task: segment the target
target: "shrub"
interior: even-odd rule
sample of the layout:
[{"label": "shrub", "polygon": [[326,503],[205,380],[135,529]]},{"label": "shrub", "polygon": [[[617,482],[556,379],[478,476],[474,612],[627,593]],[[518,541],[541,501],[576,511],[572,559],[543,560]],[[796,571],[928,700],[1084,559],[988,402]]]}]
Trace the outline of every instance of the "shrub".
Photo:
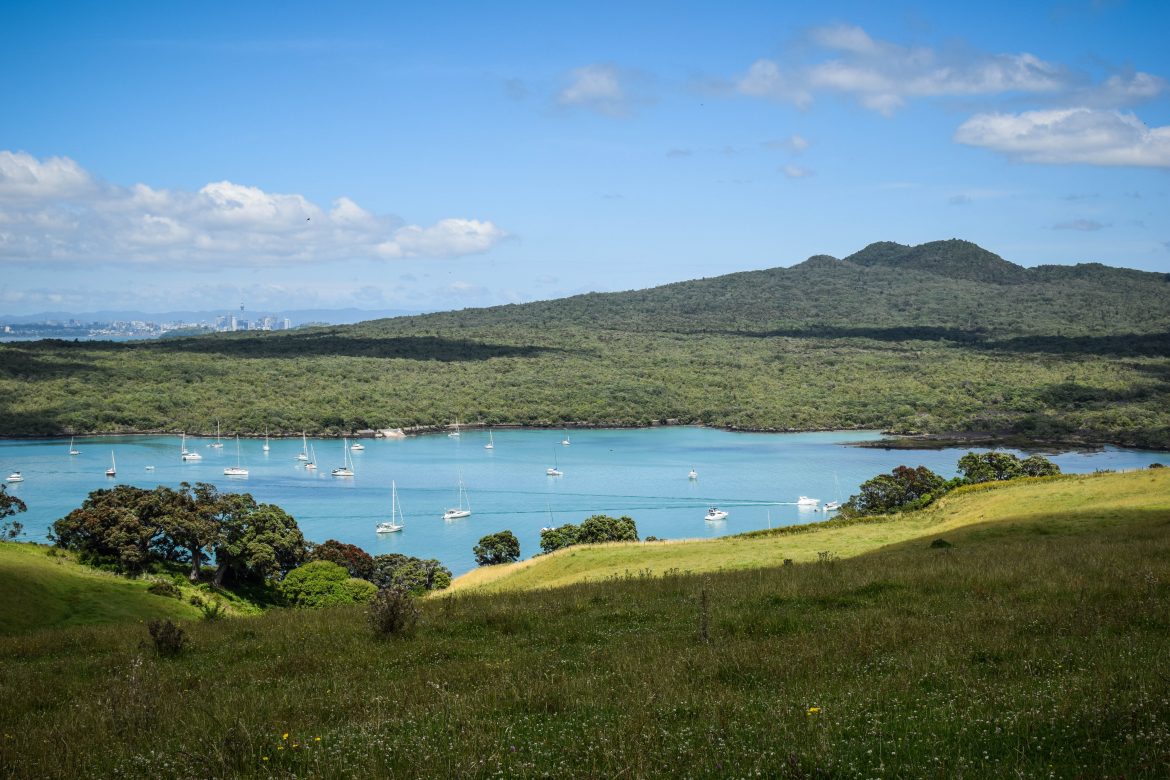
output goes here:
[{"label": "shrub", "polygon": [[1159,469],[1164,468],[1164,464],[1157,462],[1150,464],[1148,468],[1151,469]]},{"label": "shrub", "polygon": [[180,599],[182,595],[181,590],[171,582],[161,581],[151,584],[148,588],[148,592],[152,594],[171,598]]},{"label": "shrub", "polygon": [[379,589],[390,587],[404,588],[414,594],[443,589],[450,585],[452,578],[451,571],[435,559],[422,559],[395,553],[378,555],[373,559],[374,563],[372,575],[369,579]]},{"label": "shrub", "polygon": [[151,619],[147,626],[156,654],[160,657],[172,657],[180,654],[185,642],[185,637],[183,629],[170,620]]},{"label": "shrub", "polygon": [[368,580],[372,580],[375,566],[374,558],[358,546],[331,539],[311,548],[309,555],[309,560],[319,560],[330,561],[346,568],[350,576]]},{"label": "shrub", "polygon": [[941,538],[939,538],[932,541],[929,548],[940,549],[951,548],[953,545],[949,542]]},{"label": "shrub", "polygon": [[374,585],[364,580],[350,577],[348,571],[340,565],[327,561],[313,561],[297,568],[287,574],[280,586],[280,591],[287,602],[294,607],[315,608],[362,603],[367,603],[377,591]]},{"label": "shrub", "polygon": [[520,558],[520,545],[514,534],[509,529],[500,532],[482,537],[473,549],[477,564],[483,566],[514,562]]},{"label": "shrub", "polygon": [[[635,521],[627,516],[616,518],[605,515],[595,515],[588,518],[579,525],[565,524],[556,528],[546,528],[541,531],[541,550],[545,553],[577,544],[587,544],[622,541],[639,541]],[[647,541],[657,539],[651,536]]]},{"label": "shrub", "polygon": [[407,589],[396,587],[390,587],[379,590],[372,600],[367,614],[369,623],[375,635],[381,637],[410,635],[416,625],[419,613],[414,602],[414,597]]}]

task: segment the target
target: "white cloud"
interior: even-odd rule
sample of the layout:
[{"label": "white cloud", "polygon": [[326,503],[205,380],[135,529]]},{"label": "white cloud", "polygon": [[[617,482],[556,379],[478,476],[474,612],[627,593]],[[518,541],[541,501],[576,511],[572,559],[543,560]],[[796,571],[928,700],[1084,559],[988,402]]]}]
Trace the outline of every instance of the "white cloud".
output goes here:
[{"label": "white cloud", "polygon": [[799,154],[809,148],[810,142],[805,138],[797,134],[795,134],[783,139],[775,139],[763,142],[763,146],[770,149],[775,149],[788,151],[794,154]]},{"label": "white cloud", "polygon": [[804,178],[812,175],[813,171],[803,167],[791,164],[780,167],[780,171],[788,178]]},{"label": "white cloud", "polygon": [[835,93],[850,96],[867,108],[889,116],[912,99],[979,96],[988,97],[1015,94],[1055,96],[1079,96],[1078,104],[1118,106],[1153,98],[1167,91],[1167,81],[1143,72],[1112,76],[1100,84],[1086,86],[1088,78],[1028,53],[983,53],[960,48],[942,50],[921,46],[905,46],[872,38],[864,29],[850,24],[815,28],[806,35],[813,57],[783,66],[772,59],[758,59],[734,85],[739,93],[791,103],[804,110],[818,93]]},{"label": "white cloud", "polygon": [[1081,218],[1059,223],[1052,226],[1054,230],[1071,230],[1085,232],[1095,232],[1110,226],[1095,220]]},{"label": "white cloud", "polygon": [[959,143],[990,149],[1026,162],[1057,164],[1075,163],[1110,166],[1170,167],[1170,127],[1149,128],[1131,113],[1085,108],[1075,108],[1006,114],[992,113],[975,115],[957,129],[954,138]]},{"label": "white cloud", "polygon": [[450,257],[487,252],[508,234],[488,220],[445,218],[430,226],[405,225],[399,217],[372,214],[348,198],[338,198],[327,211],[298,194],[279,194],[227,181],[209,183],[197,191],[155,189],[145,184],[122,187],[99,183],[73,160],[58,157],[41,161],[26,154],[0,151],[0,261],[23,262],[162,264],[193,270],[223,266],[248,267],[303,262],[325,262],[365,258]]},{"label": "white cloud", "polygon": [[645,78],[619,69],[610,64],[592,64],[569,71],[569,81],[557,96],[557,104],[591,110],[612,117],[624,117],[633,112],[635,106],[649,101],[640,88]]},{"label": "white cloud", "polygon": [[0,151],[0,201],[15,200],[23,201],[52,199],[79,195],[92,189],[95,185],[90,176],[73,160],[63,157],[51,157],[42,161],[24,152]]}]

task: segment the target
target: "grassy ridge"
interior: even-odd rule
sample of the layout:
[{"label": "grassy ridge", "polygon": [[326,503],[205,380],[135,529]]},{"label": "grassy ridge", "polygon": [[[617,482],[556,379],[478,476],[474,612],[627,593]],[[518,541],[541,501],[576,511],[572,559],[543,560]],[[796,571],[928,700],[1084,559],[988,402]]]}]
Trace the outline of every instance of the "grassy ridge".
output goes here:
[{"label": "grassy ridge", "polygon": [[0,542],[0,613],[0,635],[22,634],[35,629],[121,622],[139,622],[152,618],[195,619],[201,612],[188,602],[147,593],[150,582],[127,579],[77,564],[68,553],[50,556],[50,548],[40,545]]},{"label": "grassy ridge", "polygon": [[[0,773],[19,777],[362,776],[557,777],[642,776],[743,777],[1164,777],[1170,769],[1170,557],[1164,476],[1147,472],[1023,486],[1032,490],[1068,489],[1070,503],[1084,481],[1125,494],[1115,509],[1101,502],[1077,520],[1037,503],[1018,521],[988,522],[947,533],[956,547],[936,551],[919,539],[839,562],[665,577],[628,577],[546,590],[465,595],[425,601],[419,633],[409,640],[374,641],[359,610],[270,613],[253,620],[187,624],[192,646],[175,660],[155,659],[140,648],[141,627],[85,627],[0,639]],[[1005,488],[962,498],[1019,505],[1023,493]],[[1143,508],[1143,488],[1157,507]]]},{"label": "grassy ridge", "polygon": [[659,575],[669,571],[700,573],[781,565],[786,558],[799,562],[817,561],[823,552],[838,557],[853,557],[902,542],[948,536],[960,528],[967,536],[986,523],[1028,528],[1038,524],[1051,533],[1081,533],[1147,513],[1161,514],[1170,520],[1170,468],[1120,474],[1074,475],[973,486],[960,489],[924,511],[843,524],[832,521],[716,539],[646,543],[623,543],[574,547],[514,564],[479,568],[454,580],[451,591],[481,589],[490,592],[554,587],[639,573]]}]

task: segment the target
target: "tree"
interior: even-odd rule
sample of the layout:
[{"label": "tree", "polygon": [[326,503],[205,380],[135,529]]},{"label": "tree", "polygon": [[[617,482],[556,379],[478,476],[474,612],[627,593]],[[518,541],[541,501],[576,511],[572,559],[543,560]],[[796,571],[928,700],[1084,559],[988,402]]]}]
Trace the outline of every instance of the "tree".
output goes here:
[{"label": "tree", "polygon": [[520,558],[520,545],[513,533],[509,529],[500,532],[482,537],[473,549],[477,564],[483,566],[514,562]]},{"label": "tree", "polygon": [[262,582],[279,578],[300,564],[306,557],[305,540],[294,519],[278,506],[267,504],[258,504],[250,494],[227,494],[221,496],[217,504],[218,532],[214,546],[217,568],[214,579],[215,586],[221,586],[229,574],[238,581]]},{"label": "tree", "polygon": [[379,589],[400,588],[415,594],[427,591],[443,589],[449,586],[452,578],[451,571],[435,559],[425,559],[399,554],[385,554],[374,557],[373,573],[370,579]]},{"label": "tree", "polygon": [[[0,521],[27,510],[27,505],[19,498],[8,494],[5,485],[0,484]],[[23,531],[23,524],[17,521],[5,521],[0,526],[0,538],[16,539]]]},{"label": "tree", "polygon": [[350,577],[348,571],[342,566],[330,561],[316,560],[305,564],[289,572],[278,586],[282,594],[291,605],[306,608],[317,608],[353,604],[368,603],[378,591],[372,583],[362,579]]},{"label": "tree", "polygon": [[994,451],[984,453],[967,452],[958,462],[958,468],[966,482],[973,483],[1008,480],[1023,475],[1019,458],[1009,453]]},{"label": "tree", "polygon": [[579,526],[574,524],[565,524],[556,528],[543,528],[540,535],[540,543],[542,552],[547,553],[576,544],[578,539]]},{"label": "tree", "polygon": [[153,491],[149,500],[155,504],[160,515],[162,524],[174,549],[174,558],[189,563],[188,578],[193,583],[200,581],[203,561],[207,558],[218,533],[218,505],[221,497],[214,485],[207,483],[197,483],[194,487],[183,481],[177,491],[161,485]]},{"label": "tree", "polygon": [[78,552],[84,562],[109,564],[120,570],[134,573],[142,571],[153,562],[166,558],[173,548],[166,534],[162,520],[164,516],[152,502],[151,491],[125,485],[119,485],[113,488],[92,491],[79,508],[53,523],[50,537],[58,546]]},{"label": "tree", "polygon": [[582,522],[576,539],[577,544],[585,544],[624,541],[639,541],[636,525],[632,518],[625,516],[614,518],[603,514],[591,516]]},{"label": "tree", "polygon": [[906,508],[911,504],[928,502],[932,497],[946,488],[946,480],[923,466],[912,468],[898,465],[891,473],[876,476],[861,485],[859,494],[850,498],[846,505],[846,514],[872,515],[886,513]]},{"label": "tree", "polygon": [[344,543],[334,539],[330,539],[318,545],[311,546],[308,554],[309,560],[324,560],[333,562],[346,568],[350,576],[372,581],[374,570],[374,559],[365,551],[355,545]]},{"label": "tree", "polygon": [[1056,475],[1061,473],[1060,467],[1045,457],[1038,455],[1033,455],[1021,461],[1021,468],[1023,475],[1031,477],[1049,476]]}]

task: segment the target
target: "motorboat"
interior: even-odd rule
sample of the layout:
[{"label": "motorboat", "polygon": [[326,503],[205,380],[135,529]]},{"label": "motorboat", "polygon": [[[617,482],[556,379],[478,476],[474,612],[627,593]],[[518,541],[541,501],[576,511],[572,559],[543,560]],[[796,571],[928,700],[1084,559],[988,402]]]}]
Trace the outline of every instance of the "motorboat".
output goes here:
[{"label": "motorboat", "polygon": [[804,496],[800,496],[795,504],[800,507],[814,507],[819,506],[820,500],[816,498],[812,498]]},{"label": "motorboat", "polygon": [[698,473],[693,467],[688,473],[688,479],[693,480],[698,480]]},{"label": "motorboat", "polygon": [[20,471],[14,471],[7,477],[6,481],[11,483],[24,481],[24,477],[22,475]]},{"label": "motorboat", "polygon": [[728,516],[728,512],[719,509],[715,507],[710,507],[704,519],[707,521],[718,521],[723,520]]}]

